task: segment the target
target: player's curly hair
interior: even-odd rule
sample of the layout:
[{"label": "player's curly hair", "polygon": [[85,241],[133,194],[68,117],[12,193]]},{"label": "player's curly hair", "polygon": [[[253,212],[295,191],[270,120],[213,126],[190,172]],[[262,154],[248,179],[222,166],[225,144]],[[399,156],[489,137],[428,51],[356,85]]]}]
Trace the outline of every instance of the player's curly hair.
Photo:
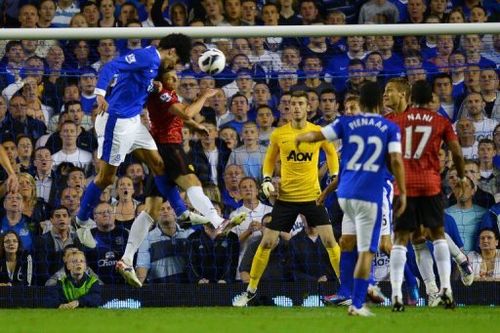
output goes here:
[{"label": "player's curly hair", "polygon": [[175,34],[170,34],[160,40],[159,48],[163,49],[167,49],[174,48],[182,64],[187,64],[190,60],[190,53],[192,45],[192,39],[188,36],[183,34],[177,33],[173,33]]}]

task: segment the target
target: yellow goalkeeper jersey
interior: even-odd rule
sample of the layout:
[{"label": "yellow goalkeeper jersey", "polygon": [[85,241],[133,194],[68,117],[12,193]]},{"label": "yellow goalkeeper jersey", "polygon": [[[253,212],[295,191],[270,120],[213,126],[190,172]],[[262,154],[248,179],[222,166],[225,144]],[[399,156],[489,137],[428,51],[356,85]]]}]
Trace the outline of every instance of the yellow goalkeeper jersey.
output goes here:
[{"label": "yellow goalkeeper jersey", "polygon": [[316,200],[321,192],[318,176],[318,163],[320,148],[325,151],[330,174],[338,174],[339,164],[337,153],[333,144],[326,141],[314,143],[302,143],[298,150],[295,144],[295,137],[299,134],[311,131],[319,131],[321,127],[308,122],[303,129],[293,129],[290,122],[274,130],[270,137],[270,144],[265,157],[263,168],[263,175],[270,176],[273,174],[275,162],[278,155],[281,163],[281,183],[279,189],[279,200],[290,202],[303,202]]}]

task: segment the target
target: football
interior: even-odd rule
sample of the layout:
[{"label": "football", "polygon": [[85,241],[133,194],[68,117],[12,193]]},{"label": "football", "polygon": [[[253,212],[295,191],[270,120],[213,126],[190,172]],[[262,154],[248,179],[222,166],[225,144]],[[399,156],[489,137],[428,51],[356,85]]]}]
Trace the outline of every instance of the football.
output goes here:
[{"label": "football", "polygon": [[211,48],[204,52],[200,57],[198,61],[199,66],[202,71],[210,75],[214,75],[218,74],[223,71],[226,63],[226,59],[223,52],[215,48]]}]

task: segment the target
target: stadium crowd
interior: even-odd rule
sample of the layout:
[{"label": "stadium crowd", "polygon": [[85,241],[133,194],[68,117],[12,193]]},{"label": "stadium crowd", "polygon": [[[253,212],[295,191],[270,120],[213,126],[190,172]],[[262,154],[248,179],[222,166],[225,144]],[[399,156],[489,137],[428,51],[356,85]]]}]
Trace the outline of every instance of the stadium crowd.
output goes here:
[{"label": "stadium crowd", "polygon": [[[388,80],[404,77],[409,84],[424,79],[431,83],[435,96],[433,109],[454,124],[466,161],[465,172],[473,183],[458,199],[453,190],[458,176],[445,146],[440,158],[448,231],[459,247],[467,254],[477,280],[500,280],[499,226],[500,222],[500,120],[499,69],[500,35],[467,35],[346,37],[200,39],[194,40],[189,68],[177,68],[179,80],[177,92],[183,104],[191,104],[209,88],[218,90],[195,118],[198,128],[183,128],[183,149],[189,157],[206,194],[225,217],[244,212],[248,214],[247,220],[227,234],[217,235],[208,225],[182,229],[169,202],[163,203],[155,226],[142,244],[136,257],[135,268],[141,282],[225,283],[237,280],[248,282],[251,262],[276,197],[264,200],[259,195],[263,161],[272,131],[291,120],[290,100],[292,91],[307,91],[310,108],[307,120],[324,127],[354,104],[364,81],[377,81],[382,92]],[[90,235],[77,232],[74,222],[84,188],[95,176],[99,166],[96,156],[97,140],[93,125],[97,113],[94,90],[100,69],[111,60],[158,41],[101,39],[97,40],[7,40],[0,49],[0,139],[5,155],[18,176],[19,191],[8,193],[5,186],[9,175],[5,169],[0,170],[2,204],[0,208],[0,285],[53,285],[67,274],[79,271],[86,259],[92,283],[124,284],[115,267],[125,248],[130,227],[142,208],[152,176],[147,167],[129,156],[121,167],[115,183],[104,191],[93,215],[95,226]],[[418,0],[322,1],[188,0],[102,1],[41,0],[37,1],[13,1],[3,8],[2,27],[43,28],[275,25],[496,22],[499,14],[497,0]],[[336,278],[316,231],[299,216],[291,233],[283,233],[262,280],[328,281]],[[226,54],[227,68],[215,77],[208,76],[199,69],[198,57],[211,46],[219,49]],[[338,237],[342,213],[333,193],[324,200]],[[375,259],[379,280],[388,279],[388,258],[381,255]],[[322,187],[326,186],[329,179],[323,157],[319,167]],[[142,121],[149,128],[148,111],[144,109]],[[278,172],[272,181],[279,188],[280,177]]]}]

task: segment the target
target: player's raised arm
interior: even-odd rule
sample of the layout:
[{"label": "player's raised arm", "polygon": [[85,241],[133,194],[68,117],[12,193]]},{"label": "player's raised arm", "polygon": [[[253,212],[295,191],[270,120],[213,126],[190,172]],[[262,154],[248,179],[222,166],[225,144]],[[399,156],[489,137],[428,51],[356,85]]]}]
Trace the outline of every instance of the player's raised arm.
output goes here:
[{"label": "player's raised arm", "polygon": [[185,104],[177,103],[171,106],[168,111],[178,116],[186,121],[191,119],[201,111],[208,98],[214,97],[218,90],[212,89],[208,89],[204,94],[191,104],[186,106]]},{"label": "player's raised arm", "polygon": [[9,192],[17,192],[18,190],[18,181],[17,176],[8,157],[7,152],[6,152],[4,147],[0,145],[0,164],[6,171],[8,175],[8,177],[6,181],[6,191]]}]

